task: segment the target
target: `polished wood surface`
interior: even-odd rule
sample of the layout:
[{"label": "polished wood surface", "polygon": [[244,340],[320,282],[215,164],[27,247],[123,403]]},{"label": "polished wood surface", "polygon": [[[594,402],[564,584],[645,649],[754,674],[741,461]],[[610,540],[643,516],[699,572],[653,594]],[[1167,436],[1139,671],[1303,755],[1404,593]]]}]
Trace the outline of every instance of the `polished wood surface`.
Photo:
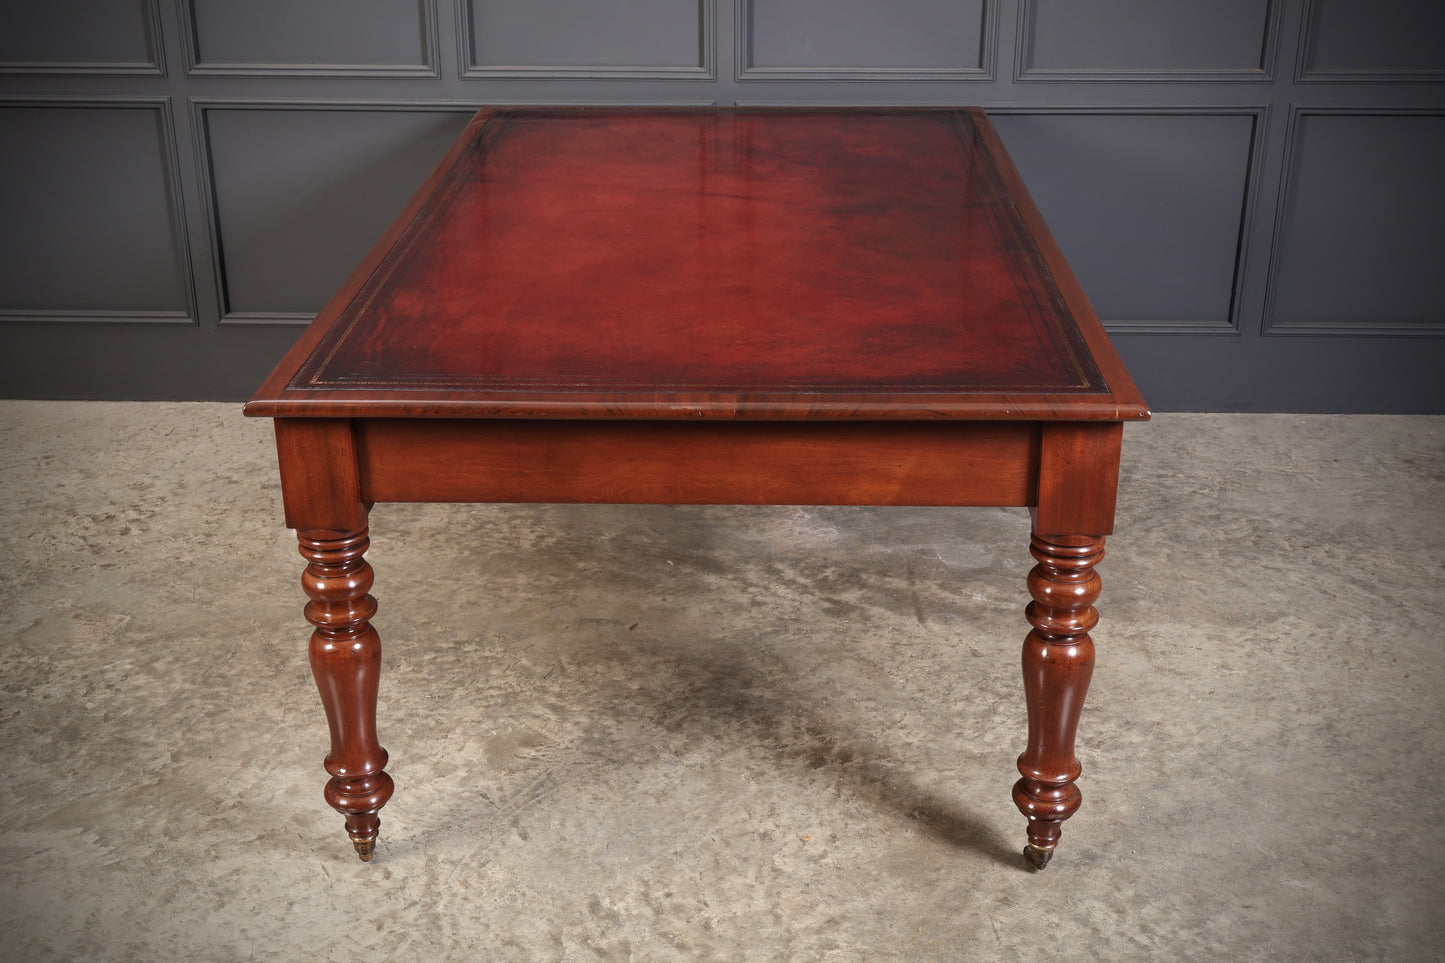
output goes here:
[{"label": "polished wood surface", "polygon": [[376,731],[375,706],[381,659],[365,553],[369,512],[377,502],[436,501],[1017,506],[1031,509],[1034,537],[1024,664],[1028,733],[1014,800],[1029,822],[1028,862],[1042,869],[1080,800],[1074,742],[1091,665],[1097,562],[1113,523],[1123,422],[1149,413],[982,112],[970,109],[673,109],[487,108],[479,113],[417,194],[246,407],[247,414],[275,418],[284,510],[305,555],[312,665],[332,733],[326,800],[342,814],[361,858],[370,859],[391,785]]},{"label": "polished wood surface", "polygon": [[1030,504],[1035,498],[1039,428],[1031,423],[944,424],[855,422],[835,425],[825,432],[803,423],[671,422],[637,421],[478,421],[379,419],[362,422],[356,430],[362,497],[369,501],[590,502],[657,504],[953,505],[960,503],[996,506]]},{"label": "polished wood surface", "polygon": [[389,756],[378,742],[375,729],[381,653],[379,636],[369,621],[378,607],[368,592],[373,582],[373,571],[363,557],[369,542],[366,529],[353,532],[297,531],[301,554],[309,561],[301,581],[311,600],[305,607],[305,617],[314,627],[309,650],[311,666],[330,727],[331,747],[323,765],[332,776],[323,793],[328,804],[345,815],[347,832],[361,860],[371,861],[380,824],[378,812],[395,790],[391,777],[383,770]]},{"label": "polished wood surface", "polygon": [[1022,777],[1013,788],[1016,805],[1029,821],[1026,859],[1040,870],[1049,862],[1061,834],[1061,823],[1078,810],[1083,798],[1075,783],[1082,770],[1074,752],[1077,729],[1094,662],[1094,646],[1089,633],[1099,619],[1093,605],[1100,593],[1101,580],[1093,568],[1103,556],[1104,539],[1087,536],[1048,536],[1033,534],[1030,554],[1038,561],[1027,581],[1032,600],[1025,613],[1033,628],[1024,642],[1023,670],[1028,717],[1028,746],[1017,762]]},{"label": "polished wood surface", "polygon": [[961,110],[627,110],[493,109],[466,130],[455,150],[379,247],[386,249],[329,304],[310,333],[251,401],[251,413],[275,416],[789,418],[1009,419],[1064,412],[1072,419],[1138,418],[1146,410],[1051,243],[1045,244],[1030,207],[1018,204],[1018,179],[981,112]]}]

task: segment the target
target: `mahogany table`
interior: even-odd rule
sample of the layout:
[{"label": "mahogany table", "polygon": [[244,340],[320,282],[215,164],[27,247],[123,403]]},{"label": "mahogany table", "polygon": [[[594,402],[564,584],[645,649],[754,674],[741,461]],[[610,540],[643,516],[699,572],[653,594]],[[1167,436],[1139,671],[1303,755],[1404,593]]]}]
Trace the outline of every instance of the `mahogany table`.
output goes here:
[{"label": "mahogany table", "polygon": [[246,414],[274,418],[285,516],[300,538],[312,667],[331,730],[325,799],[342,814],[359,857],[372,858],[382,808],[394,791],[374,723],[380,661],[368,562],[368,512],[377,501],[1026,506],[1032,514],[1029,632],[1022,651],[1028,734],[1012,798],[1028,820],[1028,862],[1042,869],[1081,800],[1074,737],[1092,666],[1098,562],[1113,524],[1122,422],[1150,415],[981,109],[683,109],[511,108],[481,110],[416,195],[249,403]]}]

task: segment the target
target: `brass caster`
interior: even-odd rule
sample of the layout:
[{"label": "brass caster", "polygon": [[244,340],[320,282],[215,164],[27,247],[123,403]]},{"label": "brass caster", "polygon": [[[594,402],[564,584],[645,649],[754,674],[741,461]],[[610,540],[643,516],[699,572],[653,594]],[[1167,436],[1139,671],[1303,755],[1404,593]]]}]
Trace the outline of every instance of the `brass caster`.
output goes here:
[{"label": "brass caster", "polygon": [[1054,847],[1041,848],[1029,843],[1023,851],[1023,855],[1030,866],[1035,870],[1042,870],[1047,866],[1051,859],[1054,851]]},{"label": "brass caster", "polygon": [[362,838],[361,837],[350,837],[356,852],[363,862],[369,862],[373,859],[376,841],[376,837]]}]

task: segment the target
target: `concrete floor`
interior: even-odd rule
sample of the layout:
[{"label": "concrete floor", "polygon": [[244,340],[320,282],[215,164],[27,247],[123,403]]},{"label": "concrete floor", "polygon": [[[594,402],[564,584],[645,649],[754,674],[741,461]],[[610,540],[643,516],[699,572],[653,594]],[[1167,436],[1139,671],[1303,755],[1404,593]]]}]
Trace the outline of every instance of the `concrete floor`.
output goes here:
[{"label": "concrete floor", "polygon": [[1023,868],[1024,824],[1008,797],[1024,726],[1018,663],[1028,558],[1026,513],[1006,510],[383,505],[372,516],[380,631],[386,648],[380,721],[397,785],[374,864],[359,863],[321,795],[326,729],[305,663],[299,554],[282,524],[268,424],[242,419],[234,404],[0,403],[0,691],[0,958],[7,960],[972,960],[1105,959],[1278,960],[1441,959],[1445,948],[1445,418],[1167,415],[1127,430],[1119,525],[1104,563],[1098,667],[1080,738],[1085,801],[1047,872]]}]

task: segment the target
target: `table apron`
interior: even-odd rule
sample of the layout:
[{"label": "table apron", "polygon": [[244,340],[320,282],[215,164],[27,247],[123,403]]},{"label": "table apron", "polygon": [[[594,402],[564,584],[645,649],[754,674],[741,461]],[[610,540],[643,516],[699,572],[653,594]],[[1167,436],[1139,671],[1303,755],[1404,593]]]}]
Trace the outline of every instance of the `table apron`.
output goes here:
[{"label": "table apron", "polygon": [[565,502],[653,504],[769,504],[1030,506],[1037,504],[1042,426],[1031,422],[700,422],[357,419],[353,423],[361,498],[366,502]]}]

